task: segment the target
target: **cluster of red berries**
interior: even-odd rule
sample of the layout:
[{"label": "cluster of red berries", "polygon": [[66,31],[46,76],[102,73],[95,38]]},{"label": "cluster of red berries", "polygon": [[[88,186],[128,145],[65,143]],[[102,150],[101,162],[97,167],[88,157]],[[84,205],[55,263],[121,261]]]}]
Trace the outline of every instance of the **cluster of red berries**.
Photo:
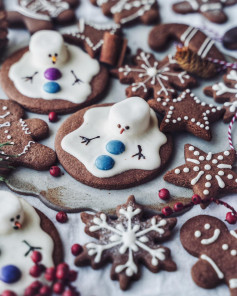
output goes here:
[{"label": "cluster of red berries", "polygon": [[[169,216],[175,212],[179,212],[185,209],[190,208],[196,205],[203,203],[203,204],[213,202],[219,205],[220,204],[232,210],[226,214],[226,221],[230,224],[235,224],[237,221],[237,212],[229,205],[225,202],[220,201],[213,198],[206,200],[202,200],[200,196],[196,194],[195,193],[192,197],[192,201],[189,203],[184,205],[183,203],[179,202],[175,203],[173,207],[173,210],[170,206],[166,206],[162,209],[162,213],[165,217]],[[167,200],[170,199],[170,195],[169,191],[165,188],[159,190],[158,196],[163,200]]]}]

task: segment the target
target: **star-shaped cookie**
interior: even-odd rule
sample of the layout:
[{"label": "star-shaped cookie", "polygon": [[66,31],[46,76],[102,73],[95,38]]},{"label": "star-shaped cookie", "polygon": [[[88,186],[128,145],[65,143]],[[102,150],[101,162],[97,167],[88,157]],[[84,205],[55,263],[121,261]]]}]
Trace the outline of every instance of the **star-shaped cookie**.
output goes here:
[{"label": "star-shaped cookie", "polygon": [[134,96],[138,96],[147,99],[160,97],[165,98],[171,98],[178,95],[176,90],[183,90],[189,87],[192,87],[196,85],[196,80],[192,77],[185,71],[181,68],[171,55],[167,56],[161,61],[156,60],[153,54],[145,52],[138,48],[137,54],[133,58],[133,64],[127,64],[117,69],[117,75],[121,83],[131,84],[126,90],[126,95],[129,97]]},{"label": "star-shaped cookie", "polygon": [[205,140],[210,141],[212,137],[210,129],[210,123],[217,121],[223,115],[224,111],[222,108],[213,106],[212,104],[208,104],[199,100],[189,89],[181,93],[179,97],[173,99],[165,98],[167,99],[159,98],[148,101],[149,105],[156,111],[161,113],[165,115],[163,120],[161,123],[160,130],[164,132],[187,131]]},{"label": "star-shaped cookie", "polygon": [[204,88],[204,93],[209,96],[212,96],[216,102],[223,103],[224,103],[224,107],[225,113],[223,119],[223,121],[227,123],[230,122],[233,117],[237,111],[237,71],[235,70],[229,69],[227,73],[223,77],[224,83],[222,82],[217,83],[211,86],[208,86]]},{"label": "star-shaped cookie", "polygon": [[186,144],[184,148],[185,160],[185,164],[167,172],[164,177],[164,180],[176,185],[192,189],[194,193],[199,195],[203,199],[215,198],[220,193],[237,192],[237,174],[231,169],[235,161],[235,150],[229,150],[218,153],[214,153],[210,152],[206,153],[200,149],[189,144]]}]

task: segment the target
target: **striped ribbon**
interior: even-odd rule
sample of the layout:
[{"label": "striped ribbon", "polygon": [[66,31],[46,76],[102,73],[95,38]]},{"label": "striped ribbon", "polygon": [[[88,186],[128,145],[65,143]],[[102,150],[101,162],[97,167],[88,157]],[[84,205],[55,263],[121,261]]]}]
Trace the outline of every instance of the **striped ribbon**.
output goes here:
[{"label": "striped ribbon", "polygon": [[[232,150],[236,150],[235,149],[233,145],[232,138],[232,129],[233,125],[237,118],[237,112],[236,112],[231,121],[228,128],[228,138],[229,144]],[[237,155],[237,152],[236,153]]]}]

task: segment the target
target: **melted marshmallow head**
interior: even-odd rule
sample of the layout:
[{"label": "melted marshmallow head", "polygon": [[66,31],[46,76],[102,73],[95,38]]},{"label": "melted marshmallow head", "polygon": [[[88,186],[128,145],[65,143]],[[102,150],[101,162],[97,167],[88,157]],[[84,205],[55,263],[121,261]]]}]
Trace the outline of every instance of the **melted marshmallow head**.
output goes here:
[{"label": "melted marshmallow head", "polygon": [[110,129],[115,136],[119,135],[123,135],[125,137],[135,136],[141,134],[147,130],[149,126],[150,120],[150,108],[146,101],[139,97],[131,97],[113,105],[110,110],[109,115],[109,120],[108,124]]},{"label": "melted marshmallow head", "polygon": [[35,33],[31,38],[29,46],[29,50],[31,54],[32,61],[35,65],[49,67],[58,66],[63,64],[67,61],[68,57],[68,51],[61,34],[55,31],[46,30],[42,30]]},{"label": "melted marshmallow head", "polygon": [[3,235],[11,233],[11,232],[19,230],[21,228],[24,221],[24,212],[20,199],[17,197],[12,193],[5,191],[0,191],[0,235]]}]

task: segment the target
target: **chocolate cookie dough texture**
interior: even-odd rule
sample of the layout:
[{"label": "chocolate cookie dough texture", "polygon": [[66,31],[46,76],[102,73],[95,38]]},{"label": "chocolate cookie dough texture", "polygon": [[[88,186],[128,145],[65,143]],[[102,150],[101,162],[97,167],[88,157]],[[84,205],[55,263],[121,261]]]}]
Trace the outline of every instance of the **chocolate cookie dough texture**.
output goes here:
[{"label": "chocolate cookie dough texture", "polygon": [[158,5],[156,0],[112,0],[114,1],[108,0],[90,0],[92,4],[99,6],[103,12],[107,16],[113,16],[115,22],[122,25],[126,25],[135,23],[140,22],[146,24],[157,23],[159,20],[159,14]]},{"label": "chocolate cookie dough texture", "polygon": [[41,144],[37,143],[37,141],[47,137],[49,132],[47,123],[42,120],[34,118],[32,119],[24,119],[24,110],[17,104],[8,100],[0,100],[0,137],[2,142],[10,144],[2,147],[0,152],[8,155],[12,155],[10,161],[13,166],[22,166],[31,168],[37,170],[45,170],[55,163],[56,159],[56,155],[53,150]]},{"label": "chocolate cookie dough texture", "polygon": [[34,208],[23,199],[18,197],[12,193],[5,191],[0,191],[0,236],[1,246],[0,287],[0,293],[6,290],[14,291],[18,295],[23,295],[25,288],[31,284],[34,280],[29,273],[30,268],[34,265],[30,257],[32,252],[37,249],[42,253],[42,263],[47,267],[51,267],[60,263],[63,259],[63,251],[61,241],[58,233],[52,222],[42,213]]},{"label": "chocolate cookie dough texture", "polygon": [[54,28],[54,24],[64,24],[69,23],[75,20],[75,14],[74,10],[78,4],[80,0],[13,0],[17,2],[16,6],[14,11],[7,11],[7,19],[10,25],[17,27],[20,25],[24,25],[32,34],[40,30],[50,30]]},{"label": "chocolate cookie dough texture", "polygon": [[126,188],[142,184],[152,179],[157,176],[169,159],[172,151],[172,142],[170,137],[160,132],[158,125],[158,121],[155,113],[143,99],[139,97],[131,97],[113,105],[97,105],[81,110],[74,114],[65,121],[60,128],[56,136],[55,145],[56,151],[60,162],[68,173],[81,182],[92,187],[108,189],[119,189]]},{"label": "chocolate cookie dough texture", "polygon": [[181,1],[172,5],[173,9],[176,13],[184,14],[193,13],[197,12],[201,14],[207,19],[212,22],[220,24],[225,22],[227,21],[227,17],[224,11],[224,7],[231,6],[237,3],[237,0],[188,0],[184,1]]},{"label": "chocolate cookie dough texture", "polygon": [[212,85],[204,88],[204,93],[209,96],[213,97],[215,101],[220,103],[224,103],[223,110],[224,108],[225,112],[223,119],[226,123],[230,122],[233,117],[237,111],[237,71],[235,70],[229,69],[225,75],[223,77],[223,81],[225,82],[219,82]]},{"label": "chocolate cookie dough texture", "polygon": [[169,240],[172,230],[176,224],[176,218],[166,218],[156,215],[149,219],[144,220],[143,216],[145,208],[136,203],[134,196],[130,196],[125,204],[116,207],[117,220],[112,219],[108,216],[101,212],[94,215],[83,213],[81,215],[82,220],[85,224],[85,232],[90,236],[99,240],[88,243],[83,247],[83,251],[75,260],[75,265],[80,266],[90,265],[95,269],[100,268],[108,262],[112,262],[111,279],[119,281],[121,289],[126,290],[131,282],[140,278],[141,274],[139,263],[141,262],[151,271],[155,273],[161,270],[172,271],[176,271],[176,264],[171,258],[170,250],[158,243]]},{"label": "chocolate cookie dough texture", "polygon": [[8,42],[7,36],[8,34],[8,26],[6,18],[6,11],[4,10],[3,1],[1,0],[0,3],[0,53],[2,53],[4,49],[5,49]]},{"label": "chocolate cookie dough texture", "polygon": [[167,23],[168,24],[163,24],[155,26],[150,32],[148,41],[149,45],[153,50],[160,51],[167,47],[167,46],[171,40],[176,40],[183,44],[184,47],[188,47],[192,51],[196,53],[203,59],[208,58],[212,58],[216,59],[225,60],[223,54],[216,48],[214,40],[207,36],[197,28],[185,24]]},{"label": "chocolate cookie dough texture", "polygon": [[220,284],[225,283],[229,288],[231,296],[237,296],[237,290],[237,230],[228,230],[224,222],[214,217],[205,215],[200,215],[188,220],[182,227],[180,231],[180,237],[183,247],[192,255],[198,258],[198,261],[192,266],[191,273],[194,282],[199,286],[206,289],[211,289],[216,287]]},{"label": "chocolate cookie dough texture", "polygon": [[19,50],[7,59],[2,66],[0,74],[0,81],[2,87],[9,98],[17,102],[25,108],[33,112],[47,114],[52,111],[62,114],[69,113],[96,102],[101,98],[108,84],[108,72],[97,60],[93,59],[79,47],[65,43],[61,35],[57,31],[43,30],[34,34],[31,38],[29,47]]}]

